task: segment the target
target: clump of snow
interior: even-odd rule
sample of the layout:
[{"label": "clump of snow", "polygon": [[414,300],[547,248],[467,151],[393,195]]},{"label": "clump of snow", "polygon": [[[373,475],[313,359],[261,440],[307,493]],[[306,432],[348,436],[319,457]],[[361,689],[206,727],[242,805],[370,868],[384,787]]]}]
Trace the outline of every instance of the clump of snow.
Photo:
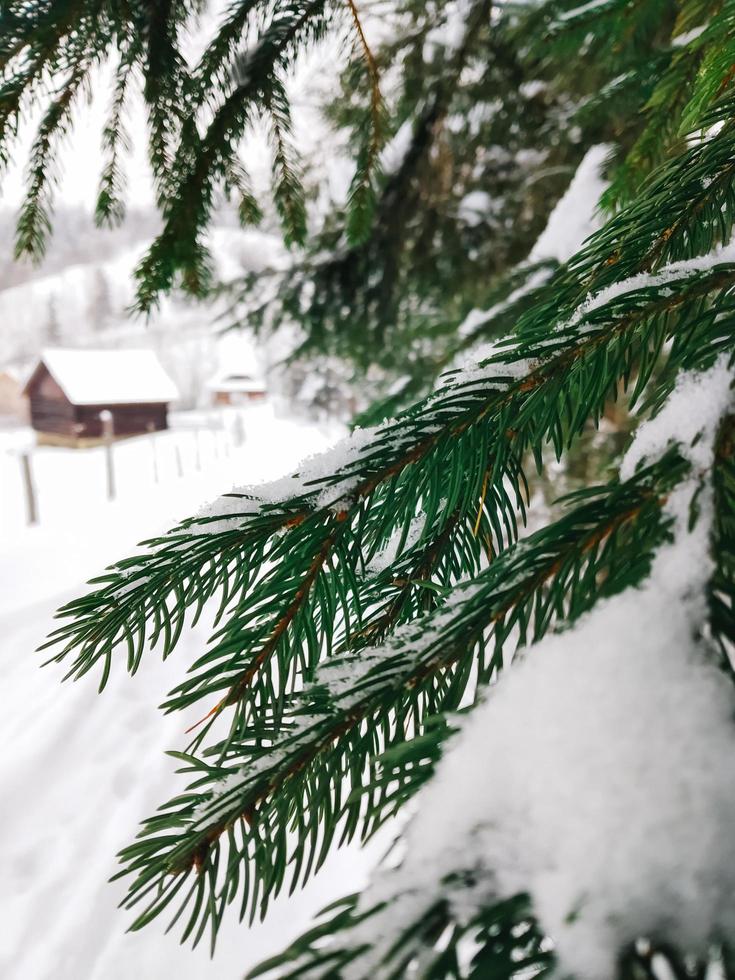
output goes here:
[{"label": "clump of snow", "polygon": [[275,505],[292,500],[302,495],[312,493],[316,495],[315,506],[341,510],[360,481],[360,475],[355,470],[355,464],[361,460],[364,450],[373,444],[381,426],[363,428],[357,427],[347,436],[325,451],[306,458],[295,472],[277,480],[255,485],[238,486],[199,510],[189,531],[204,534],[226,530],[236,524],[239,517],[259,512],[264,505]]},{"label": "clump of snow", "polygon": [[[692,531],[687,525],[692,498],[702,484],[700,468],[712,463],[717,423],[730,404],[731,373],[720,363],[703,375],[684,375],[659,418],[641,428],[640,444],[632,448],[624,467],[631,472],[637,460],[664,451],[672,438],[682,437],[695,469],[670,496],[665,509],[673,520],[674,540],[658,551],[648,581],[598,605],[567,631],[546,637],[510,670],[462,726],[461,732],[418,802],[417,813],[406,835],[406,856],[399,869],[381,872],[361,901],[365,910],[389,898],[387,907],[357,927],[354,942],[372,944],[371,952],[355,966],[360,975],[381,975],[377,963],[403,929],[426,911],[442,887],[460,919],[493,900],[529,891],[540,925],[554,941],[562,971],[587,980],[608,980],[621,949],[641,936],[666,940],[687,951],[704,954],[710,942],[735,930],[735,689],[713,663],[701,633],[706,615],[704,589],[712,567],[709,551],[711,495],[699,493],[700,516]],[[475,889],[453,889],[446,876],[461,870],[473,872]],[[696,446],[690,446],[694,432],[702,432]]]},{"label": "clump of snow", "polygon": [[548,83],[542,80],[537,79],[522,83],[519,90],[523,97],[530,100],[536,97],[546,91],[548,87]]},{"label": "clump of snow", "polygon": [[680,34],[673,38],[671,43],[672,47],[685,47],[698,38],[707,28],[707,24],[703,24],[681,34]]},{"label": "clump of snow", "polygon": [[467,29],[467,22],[470,11],[467,0],[447,0],[443,8],[443,23],[439,26],[434,28],[427,33],[424,49],[424,57],[427,61],[431,60],[437,48],[445,50],[448,54],[459,49],[464,41]]},{"label": "clump of snow", "polygon": [[385,570],[394,562],[400,551],[408,551],[416,544],[420,537],[425,526],[426,514],[421,513],[414,518],[409,527],[404,540],[403,527],[397,527],[389,540],[383,548],[373,556],[366,566],[366,571],[370,574],[377,574]]},{"label": "clump of snow", "polygon": [[704,471],[711,463],[712,446],[718,423],[732,401],[732,374],[725,357],[721,357],[711,369],[705,372],[684,372],[678,378],[672,395],[655,417],[640,426],[633,443],[621,463],[620,476],[623,480],[629,479],[643,460],[651,460],[661,456],[672,442],[679,442],[682,452],[696,471]]},{"label": "clump of snow", "polygon": [[400,127],[392,138],[381,151],[380,162],[382,172],[387,175],[393,174],[399,170],[411,145],[413,134],[413,119],[407,119]]},{"label": "clump of snow", "polygon": [[458,215],[461,220],[471,227],[475,227],[487,219],[493,212],[493,200],[487,192],[480,190],[476,190],[465,195],[459,203],[458,208]]},{"label": "clump of snow", "polygon": [[523,379],[537,367],[538,361],[526,358],[520,358],[514,361],[504,360],[503,355],[507,356],[507,348],[501,342],[480,345],[471,352],[459,358],[457,367],[443,376],[441,380],[442,386],[435,397],[441,397],[446,381],[469,388],[474,385],[502,388],[511,382]]},{"label": "clump of snow", "polygon": [[577,252],[582,243],[600,228],[601,224],[596,211],[599,200],[608,185],[602,175],[610,149],[606,144],[591,147],[581,162],[569,187],[550,215],[546,228],[537,241],[529,257],[530,262],[553,258],[565,263]]},{"label": "clump of snow", "polygon": [[717,265],[735,262],[735,240],[725,245],[717,246],[706,254],[689,259],[669,263],[654,273],[640,273],[607,286],[581,303],[571,318],[560,326],[561,330],[575,325],[581,321],[591,312],[627,293],[646,288],[655,288],[664,287],[668,284],[695,276],[700,273],[709,271]]},{"label": "clump of snow", "polygon": [[594,12],[610,4],[610,0],[588,0],[590,1],[573,9],[559,14],[558,19],[561,22],[568,21]]},{"label": "clump of snow", "polygon": [[460,337],[467,337],[472,335],[479,327],[505,312],[513,304],[535,289],[541,286],[551,278],[552,270],[549,266],[543,266],[534,270],[528,277],[524,283],[510,293],[505,299],[485,310],[472,309],[458,327],[458,333]]},{"label": "clump of snow", "polygon": [[466,337],[474,333],[476,329],[490,320],[496,313],[496,309],[502,304],[496,304],[496,306],[487,310],[481,310],[477,308],[473,308],[459,325],[457,329],[458,336],[462,337]]}]

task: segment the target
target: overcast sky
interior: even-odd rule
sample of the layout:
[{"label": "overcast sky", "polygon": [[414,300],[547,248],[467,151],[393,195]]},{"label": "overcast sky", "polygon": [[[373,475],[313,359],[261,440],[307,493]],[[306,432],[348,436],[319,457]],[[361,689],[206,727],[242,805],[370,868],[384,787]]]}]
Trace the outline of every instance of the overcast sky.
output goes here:
[{"label": "overcast sky", "polygon": [[[58,157],[60,175],[56,199],[59,204],[94,206],[103,162],[101,139],[111,96],[111,69],[100,71],[93,87],[95,95],[90,102],[80,102],[75,113],[73,130],[63,139]],[[323,75],[322,64],[335,64],[334,55],[327,51],[316,54],[303,66],[292,92],[294,121],[297,142],[301,150],[308,155],[325,156],[324,125],[319,123],[315,107],[317,99],[312,89],[313,85],[320,85]],[[144,108],[140,100],[131,101],[126,122],[132,150],[125,158],[124,168],[127,178],[127,203],[134,208],[153,204],[152,180],[147,158],[147,139]],[[34,131],[34,120],[29,118],[14,151],[15,162],[0,181],[0,205],[16,208],[23,199],[24,172]],[[251,133],[246,138],[243,148],[243,156],[256,190],[268,187],[271,161],[263,133]]]},{"label": "overcast sky", "polygon": [[[111,73],[109,69],[100,71],[93,85],[94,97],[91,103],[80,103],[76,111],[73,130],[64,140],[59,158],[60,165],[59,202],[92,206],[95,201],[102,163],[101,134],[108,110],[111,90],[110,81]],[[132,145],[132,153],[126,162],[129,190],[129,203],[134,206],[152,203],[150,172],[146,160],[146,140],[142,108],[138,106],[129,116],[128,127]],[[0,202],[16,208],[22,199],[23,189],[23,174],[33,133],[34,118],[30,117],[26,122],[14,153],[15,163],[3,177],[0,186]]]},{"label": "overcast sky", "polygon": [[[337,157],[335,139],[328,139],[317,105],[334,94],[339,70],[345,53],[344,39],[334,35],[316,49],[301,57],[289,87],[292,99],[295,135],[300,150],[309,159],[313,174],[324,174],[338,198],[345,194],[350,175]],[[108,65],[98,71],[93,84],[91,100],[78,103],[75,113],[73,128],[63,141],[58,155],[59,181],[55,198],[57,205],[81,205],[92,211],[96,198],[103,161],[101,135],[107,116],[112,93],[113,67]],[[128,105],[127,128],[132,147],[123,164],[127,179],[126,204],[131,207],[145,207],[153,204],[152,180],[147,160],[147,138],[144,108],[140,97]],[[29,149],[41,109],[28,119],[16,145],[15,162],[0,180],[0,206],[17,208],[23,199],[24,173]],[[272,157],[263,132],[246,136],[242,154],[256,193],[265,193],[269,187]],[[208,40],[215,31],[225,0],[210,0],[206,15],[185,45],[185,54],[191,65],[197,61]]]},{"label": "overcast sky", "polygon": [[[72,131],[64,141],[58,158],[61,166],[57,201],[67,204],[81,204],[92,208],[96,198],[102,164],[101,133],[107,117],[112,93],[113,67],[107,64],[96,73],[92,86],[93,97],[90,102],[80,102],[77,107]],[[127,127],[131,145],[131,153],[126,160],[128,204],[132,206],[145,206],[153,203],[152,182],[147,160],[145,118],[142,100],[129,100]],[[16,163],[1,180],[0,187],[0,203],[17,207],[23,196],[23,173],[33,133],[34,117],[29,117],[16,152]],[[184,54],[192,63],[198,59],[208,40],[216,29],[220,13],[226,5],[224,0],[209,0],[206,15],[200,19],[197,30],[184,43]]]}]

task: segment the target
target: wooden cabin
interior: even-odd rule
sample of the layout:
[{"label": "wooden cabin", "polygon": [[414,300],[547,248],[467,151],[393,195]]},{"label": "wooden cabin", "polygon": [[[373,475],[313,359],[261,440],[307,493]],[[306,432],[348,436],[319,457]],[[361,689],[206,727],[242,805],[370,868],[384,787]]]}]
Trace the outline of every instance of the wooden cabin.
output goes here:
[{"label": "wooden cabin", "polygon": [[168,405],[178,397],[177,388],[152,350],[115,350],[57,349],[45,351],[23,390],[30,403],[30,420],[39,444],[81,447],[99,443],[104,438],[103,413],[109,412],[107,424],[115,438],[125,437],[168,428]]},{"label": "wooden cabin", "polygon": [[264,399],[267,394],[265,382],[259,377],[245,373],[235,373],[221,372],[208,382],[207,387],[211,395],[212,403],[218,406],[239,406]]},{"label": "wooden cabin", "polygon": [[242,331],[229,331],[218,338],[216,349],[218,370],[205,385],[212,405],[219,406],[242,406],[265,399],[267,390],[257,351],[250,335]]}]

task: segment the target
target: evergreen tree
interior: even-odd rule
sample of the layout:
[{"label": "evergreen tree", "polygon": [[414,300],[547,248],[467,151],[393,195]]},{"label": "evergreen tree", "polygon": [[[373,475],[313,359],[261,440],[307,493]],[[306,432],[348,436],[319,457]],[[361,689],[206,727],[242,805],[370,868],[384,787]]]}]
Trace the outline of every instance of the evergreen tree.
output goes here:
[{"label": "evergreen tree", "polygon": [[[585,120],[622,118],[610,166],[606,224],[532,290],[522,248],[505,256],[483,330],[502,339],[469,369],[445,372],[432,393],[279,482],[230,494],[96,580],[91,592],[65,606],[50,644],[73,678],[101,666],[103,686],[117,657],[135,673],[149,644],[171,654],[187,618],[212,601],[218,609],[216,636],[164,704],[170,712],[201,703],[206,713],[180,758],[188,786],[151,816],[121,858],[137,929],[166,911],[193,942],[216,932],[230,904],[245,918],[265,914],[274,894],[301,885],[340,841],[367,838],[410,803],[415,815],[400,835],[402,846],[364,892],[331,905],[310,932],[257,972],[286,977],[528,977],[556,970],[580,977],[703,977],[713,955],[725,976],[735,976],[730,942],[735,928],[732,642],[735,554],[732,385],[735,181],[735,2],[603,0],[490,5],[469,2],[457,8],[481,37],[491,24],[514,62],[540,66],[538,77],[559,93],[589,91],[576,110]],[[362,77],[369,114],[343,227],[353,249],[379,233],[390,176],[381,185],[375,161],[390,117],[375,86],[377,70],[353,3],[237,1],[197,66],[186,66],[177,45],[198,4],[128,5],[9,3],[0,18],[7,142],[18,106],[52,70],[71,74],[46,113],[32,154],[29,199],[21,214],[19,245],[38,250],[45,217],[45,154],[86,74],[110,45],[121,51],[118,103],[134,67],[142,69],[164,228],[138,271],[144,307],[179,274],[194,292],[206,287],[209,267],[202,241],[218,186],[238,191],[247,217],[254,211],[235,152],[254,112],[265,112],[273,130],[276,200],[291,239],[304,238],[303,204],[288,139],[289,121],[283,73],[302,46],[347,23],[356,37],[354,77]],[[615,475],[574,495],[539,529],[517,541],[527,508],[528,474],[564,459],[616,399],[646,418]],[[385,319],[360,300],[371,330],[402,329],[404,291],[427,303],[431,286],[424,271],[413,289],[399,277]],[[315,336],[334,332],[320,313],[311,320]],[[363,268],[347,296],[370,288]],[[405,15],[423,24],[421,6],[405,3]],[[424,204],[413,201],[414,220],[424,221]],[[437,83],[452,71],[443,55]]]},{"label": "evergreen tree", "polygon": [[51,346],[58,346],[62,341],[62,335],[58,316],[56,296],[52,294],[48,298],[46,323],[45,325],[43,335],[45,343]]},{"label": "evergreen tree", "polygon": [[104,329],[113,311],[109,283],[103,267],[96,267],[94,271],[94,278],[90,292],[90,298],[88,303],[87,312],[89,325],[93,331],[100,331]]}]

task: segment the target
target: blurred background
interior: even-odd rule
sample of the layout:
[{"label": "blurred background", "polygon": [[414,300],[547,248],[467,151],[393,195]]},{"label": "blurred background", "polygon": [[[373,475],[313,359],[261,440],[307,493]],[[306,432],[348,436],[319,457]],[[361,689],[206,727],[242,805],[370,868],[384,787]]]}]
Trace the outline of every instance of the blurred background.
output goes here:
[{"label": "blurred background", "polygon": [[[2,242],[0,269],[0,621],[3,672],[0,738],[8,750],[0,764],[0,831],[6,844],[0,899],[5,919],[5,939],[0,950],[0,977],[102,980],[135,976],[150,980],[173,970],[181,978],[234,978],[307,925],[314,910],[362,881],[364,858],[355,852],[343,856],[295,902],[276,902],[267,926],[244,930],[234,918],[225,928],[214,960],[204,946],[193,953],[155,925],[143,933],[126,935],[127,917],[116,908],[125,886],[106,882],[116,869],[115,853],[131,839],[140,820],[173,788],[175,763],[163,753],[181,744],[187,719],[162,717],[156,706],[208,639],[206,622],[187,635],[170,663],[149,656],[135,680],[121,673],[99,697],[95,680],[63,687],[58,667],[39,668],[43,657],[34,651],[52,626],[54,610],[111,562],[133,552],[141,539],[160,533],[234,485],[280,476],[305,456],[323,449],[345,430],[337,417],[308,411],[271,379],[270,351],[239,332],[222,334],[213,322],[218,310],[172,298],[148,324],[127,314],[132,292],[131,268],[151,231],[153,215],[142,210],[118,233],[96,234],[80,208],[61,208],[49,259],[38,269],[10,262],[8,239]],[[222,228],[219,240],[223,264],[245,264],[265,246]],[[143,772],[133,761],[149,759]]]}]

